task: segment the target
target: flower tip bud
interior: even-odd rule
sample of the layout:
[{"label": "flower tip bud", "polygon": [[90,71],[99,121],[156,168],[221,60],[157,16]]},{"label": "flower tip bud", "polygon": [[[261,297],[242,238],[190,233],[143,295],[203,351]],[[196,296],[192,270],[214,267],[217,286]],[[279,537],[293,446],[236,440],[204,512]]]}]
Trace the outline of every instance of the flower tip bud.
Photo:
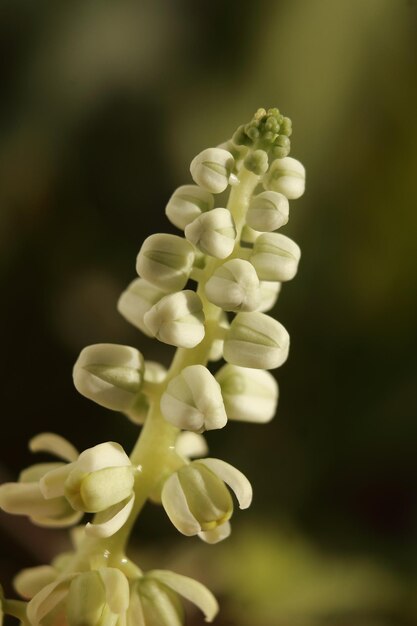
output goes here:
[{"label": "flower tip bud", "polygon": [[217,194],[223,192],[227,187],[229,183],[229,178],[234,166],[234,159],[231,153],[221,148],[208,148],[197,155],[191,163],[190,170],[193,180],[202,188],[211,193]]},{"label": "flower tip bud", "polygon": [[264,175],[268,168],[268,157],[267,153],[263,150],[256,150],[250,153],[245,157],[244,164],[245,168],[250,171],[259,176]]}]

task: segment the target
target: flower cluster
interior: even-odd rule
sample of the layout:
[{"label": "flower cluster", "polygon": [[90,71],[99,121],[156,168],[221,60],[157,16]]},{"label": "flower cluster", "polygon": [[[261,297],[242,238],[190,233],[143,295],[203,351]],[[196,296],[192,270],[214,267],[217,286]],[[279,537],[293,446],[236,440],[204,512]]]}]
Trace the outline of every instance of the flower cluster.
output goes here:
[{"label": "flower cluster", "polygon": [[[126,287],[117,304],[120,314],[143,333],[177,349],[170,368],[146,359],[135,347],[111,344],[96,344],[83,349],[73,369],[74,385],[81,394],[106,408],[122,412],[136,424],[143,425],[138,442],[129,457],[117,443],[106,441],[80,453],[60,436],[45,432],[30,441],[30,450],[52,453],[61,461],[37,464],[21,472],[18,482],[0,486],[0,507],[11,513],[28,515],[34,523],[51,526],[67,526],[78,523],[86,512],[95,516],[79,531],[74,553],[47,566],[23,571],[16,579],[16,590],[28,601],[24,617],[32,626],[55,624],[81,625],[120,624],[179,626],[184,622],[178,594],[197,604],[210,622],[218,609],[212,594],[199,583],[172,572],[155,570],[145,575],[122,555],[132,526],[147,498],[162,505],[174,526],[186,536],[195,536],[213,544],[230,535],[234,493],[241,509],[249,507],[253,492],[247,477],[226,461],[207,457],[207,447],[202,432],[224,428],[230,419],[264,424],[274,417],[278,400],[278,384],[269,371],[284,364],[289,352],[289,334],[282,324],[266,313],[275,306],[282,284],[295,276],[300,258],[300,247],[286,235],[276,232],[289,221],[289,200],[297,198],[304,192],[305,173],[302,164],[289,156],[291,122],[276,109],[259,109],[250,123],[241,126],[227,143],[201,151],[189,166],[194,183],[183,185],[174,192],[166,205],[166,216],[183,234],[153,234],[143,242],[136,260],[137,277]],[[103,562],[103,553],[116,554],[111,562]],[[221,194],[231,187],[227,203]]]}]

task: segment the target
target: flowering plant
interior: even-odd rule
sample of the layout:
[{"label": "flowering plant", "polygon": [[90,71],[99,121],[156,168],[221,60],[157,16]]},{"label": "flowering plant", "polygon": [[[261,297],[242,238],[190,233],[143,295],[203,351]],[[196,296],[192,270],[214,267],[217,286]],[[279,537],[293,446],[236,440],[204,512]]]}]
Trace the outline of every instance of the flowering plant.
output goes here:
[{"label": "flowering plant", "polygon": [[[110,344],[96,344],[83,349],[73,368],[74,385],[80,393],[108,409],[122,412],[142,430],[130,457],[116,442],[104,442],[79,453],[73,445],[55,433],[41,433],[28,443],[32,452],[49,452],[60,460],[32,465],[21,473],[18,482],[0,486],[0,506],[9,513],[27,515],[35,524],[54,527],[72,526],[73,552],[60,555],[49,565],[26,569],[18,574],[13,584],[25,601],[0,598],[2,611],[32,626],[182,626],[183,611],[179,595],[199,606],[208,622],[213,620],[219,608],[213,594],[200,583],[171,571],[155,570],[145,573],[125,555],[129,534],[147,499],[162,505],[174,526],[186,536],[196,535],[206,543],[216,543],[230,535],[234,493],[242,510],[251,505],[252,489],[247,477],[227,462],[208,457],[203,431],[223,428],[229,419],[260,423],[268,422],[274,416],[278,399],[278,385],[269,371],[282,365],[288,356],[289,334],[279,322],[266,314],[276,302],[282,283],[295,277],[300,256],[300,247],[285,235],[274,232],[288,222],[289,200],[300,197],[304,190],[305,173],[302,164],[289,156],[291,122],[276,109],[259,109],[249,123],[238,128],[231,139],[220,146],[203,150],[190,164],[194,183],[179,187],[168,201],[165,215],[185,235],[155,234],[147,238],[139,251],[136,268],[139,276],[125,289],[118,302],[118,311],[143,333],[178,348],[169,369],[146,359],[134,347]],[[231,187],[225,207],[214,198]],[[226,363],[213,374],[207,366],[223,358]],[[86,513],[94,515],[85,526],[76,526]]]}]

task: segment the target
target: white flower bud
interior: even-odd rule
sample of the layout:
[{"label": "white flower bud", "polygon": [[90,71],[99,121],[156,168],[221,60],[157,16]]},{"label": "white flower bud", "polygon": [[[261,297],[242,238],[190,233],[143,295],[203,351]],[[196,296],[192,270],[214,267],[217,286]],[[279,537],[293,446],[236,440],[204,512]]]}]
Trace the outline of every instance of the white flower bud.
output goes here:
[{"label": "white flower bud", "polygon": [[145,334],[151,336],[144,322],[143,317],[148,310],[166,294],[166,292],[153,285],[142,278],[138,278],[129,284],[128,288],[121,294],[117,304],[117,308],[120,314],[129,322]]},{"label": "white flower bud", "polygon": [[175,235],[165,234],[155,234],[148,237],[143,243],[138,255],[136,267],[138,274],[146,280],[165,291],[176,291],[182,289],[185,285],[189,277],[194,261],[194,250],[192,245],[181,237]]},{"label": "white flower bud", "polygon": [[190,166],[190,170],[193,180],[201,187],[211,193],[217,194],[223,192],[227,187],[229,183],[229,178],[234,165],[234,159],[230,152],[219,148],[209,148],[199,153],[193,160]]},{"label": "white flower bud", "polygon": [[272,309],[276,303],[282,286],[281,282],[271,281],[260,281],[260,301],[257,310],[261,312],[266,312]]},{"label": "white flower bud", "polygon": [[303,195],[305,187],[305,167],[298,161],[291,157],[287,157],[274,160],[271,165],[263,180],[264,187],[269,190],[275,191],[283,194],[289,199],[296,199]]},{"label": "white flower bud", "polygon": [[222,208],[216,208],[207,213],[203,213],[185,228],[185,235],[188,240],[195,245],[204,253],[217,258],[221,259],[225,258],[231,254],[234,248],[236,235],[236,231],[233,219],[229,210]]},{"label": "white flower bud", "polygon": [[209,192],[196,185],[184,185],[175,190],[168,203],[165,210],[167,216],[170,222],[182,230],[190,223],[202,214],[214,208],[214,198]]},{"label": "white flower bud", "polygon": [[181,373],[170,381],[161,399],[161,411],[165,419],[178,428],[196,432],[222,428],[228,423],[220,387],[218,383],[208,369],[202,365],[197,364],[184,368]]},{"label": "white flower bud", "polygon": [[279,233],[264,233],[258,237],[254,245],[253,251],[250,257],[250,262],[253,264],[260,279],[266,281],[278,281],[282,282],[290,280],[295,276],[301,255],[301,251],[298,245],[292,240],[286,236]]},{"label": "white flower bud", "polygon": [[216,373],[216,379],[220,384],[227,415],[229,419],[234,420],[261,423],[266,423],[274,417],[276,410],[278,398],[278,385],[275,379],[269,372],[259,369],[255,369],[226,364]]},{"label": "white flower bud", "polygon": [[252,264],[246,260],[238,259],[231,259],[216,269],[212,276],[207,282],[205,286],[205,292],[209,301],[227,311],[252,311],[257,308],[259,301],[259,280],[256,272]]},{"label": "white flower bud", "polygon": [[265,191],[252,198],[249,207],[246,218],[248,226],[258,231],[270,232],[275,230],[286,224],[289,218],[289,204],[288,200],[283,194],[272,191]]},{"label": "white flower bud", "polygon": [[97,344],[86,347],[82,350],[74,366],[73,373],[74,384],[79,393],[101,405],[112,410],[125,411],[132,405],[137,394],[140,390],[142,383],[144,364],[143,357],[139,351],[131,347],[113,344]]},{"label": "white flower bud", "polygon": [[283,364],[288,357],[289,347],[289,335],[285,328],[279,322],[267,315],[259,312],[238,313],[232,322],[224,342],[224,359],[230,363],[244,367],[263,369],[273,369]]},{"label": "white flower bud", "polygon": [[192,348],[201,342],[204,337],[205,332],[204,325],[204,316],[202,303],[198,295],[194,291],[188,290],[184,290],[164,297],[145,314],[144,321],[150,332],[162,342],[179,347]]},{"label": "white flower bud", "polygon": [[184,457],[185,459],[198,458],[208,455],[208,445],[203,435],[189,431],[183,431],[178,434],[175,444],[175,450],[178,455]]}]

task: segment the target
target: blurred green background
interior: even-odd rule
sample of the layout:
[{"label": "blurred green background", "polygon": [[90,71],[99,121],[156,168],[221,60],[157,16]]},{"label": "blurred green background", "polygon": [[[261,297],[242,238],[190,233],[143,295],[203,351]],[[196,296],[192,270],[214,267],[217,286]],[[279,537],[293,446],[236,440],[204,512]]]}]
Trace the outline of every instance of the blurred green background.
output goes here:
[{"label": "blurred green background", "polygon": [[[218,626],[410,626],[417,623],[417,242],[417,2],[413,0],[279,0],[275,1],[109,0],[1,0],[0,5],[0,225],[2,436],[0,440],[1,480],[13,480],[22,467],[32,463],[25,441],[37,432],[52,429],[68,437],[81,449],[112,438],[130,448],[137,437],[136,426],[78,396],[72,385],[71,368],[82,346],[100,341],[133,344],[148,357],[168,362],[173,352],[144,338],[116,313],[117,297],[135,275],[135,257],[144,238],[154,231],[175,232],[164,217],[164,207],[175,186],[190,182],[188,164],[199,150],[222,142],[259,107],[276,106],[293,120],[292,155],[307,166],[307,191],[302,199],[291,202],[290,222],[284,231],[301,245],[303,255],[297,279],[283,288],[275,313],[292,335],[290,361],[276,374],[282,391],[277,418],[267,426],[231,423],[227,429],[209,434],[210,453],[237,465],[252,481],[256,495],[250,512],[235,515],[231,540],[213,548],[178,536],[163,513],[150,505],[138,523],[135,541],[139,561],[154,567],[168,566],[203,579],[220,595],[222,610]],[[2,582],[22,567],[45,562],[65,543],[62,532],[33,529],[24,519],[0,515]],[[201,617],[191,615],[189,624],[202,624]]]}]

